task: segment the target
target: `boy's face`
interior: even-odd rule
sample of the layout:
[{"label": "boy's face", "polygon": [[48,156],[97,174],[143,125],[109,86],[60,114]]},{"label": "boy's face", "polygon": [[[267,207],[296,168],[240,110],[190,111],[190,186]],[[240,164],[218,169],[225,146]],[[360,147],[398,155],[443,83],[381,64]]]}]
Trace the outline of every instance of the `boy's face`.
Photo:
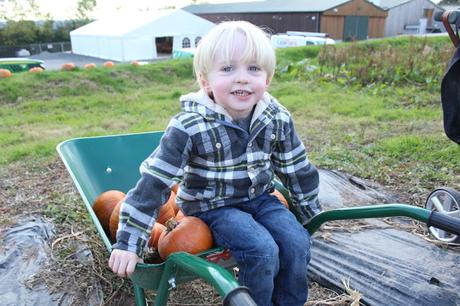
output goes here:
[{"label": "boy's face", "polygon": [[228,113],[235,119],[243,118],[249,116],[253,108],[262,97],[270,82],[265,71],[257,65],[255,59],[249,63],[243,63],[242,58],[243,52],[246,46],[246,37],[242,34],[237,34],[235,44],[235,51],[231,58],[230,64],[223,58],[222,54],[217,55],[206,78],[201,77],[201,87],[213,96],[215,102],[225,108]]}]

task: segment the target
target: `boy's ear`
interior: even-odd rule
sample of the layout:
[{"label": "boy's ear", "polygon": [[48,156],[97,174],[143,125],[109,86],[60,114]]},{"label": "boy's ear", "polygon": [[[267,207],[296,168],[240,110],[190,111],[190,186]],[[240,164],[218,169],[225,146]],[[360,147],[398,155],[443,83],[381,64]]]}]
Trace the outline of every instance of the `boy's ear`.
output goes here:
[{"label": "boy's ear", "polygon": [[199,74],[199,82],[200,88],[206,91],[206,92],[210,91],[209,84],[209,83],[203,74]]},{"label": "boy's ear", "polygon": [[270,76],[268,79],[267,77],[266,84],[266,88],[268,88],[270,86],[272,78]]}]

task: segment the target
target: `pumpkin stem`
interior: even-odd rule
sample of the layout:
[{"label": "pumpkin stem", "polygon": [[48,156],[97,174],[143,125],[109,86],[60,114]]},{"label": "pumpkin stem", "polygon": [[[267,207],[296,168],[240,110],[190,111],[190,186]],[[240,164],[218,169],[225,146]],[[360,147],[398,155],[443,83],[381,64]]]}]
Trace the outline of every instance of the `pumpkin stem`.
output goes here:
[{"label": "pumpkin stem", "polygon": [[178,223],[176,219],[175,218],[171,218],[165,222],[166,230],[168,232],[172,231],[173,230],[177,227]]}]

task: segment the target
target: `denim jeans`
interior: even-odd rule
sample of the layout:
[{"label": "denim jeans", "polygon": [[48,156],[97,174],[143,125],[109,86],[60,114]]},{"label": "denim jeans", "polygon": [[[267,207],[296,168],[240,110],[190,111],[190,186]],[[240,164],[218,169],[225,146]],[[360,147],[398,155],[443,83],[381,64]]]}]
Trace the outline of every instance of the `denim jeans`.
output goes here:
[{"label": "denim jeans", "polygon": [[195,215],[207,223],[213,234],[215,244],[229,250],[239,266],[239,274],[238,279],[240,284],[249,288],[252,297],[258,306],[276,305],[285,306],[292,305],[301,306],[306,302],[308,294],[307,277],[307,266],[310,259],[310,236],[291,212],[284,207],[275,196],[266,193],[253,200],[235,205],[222,207]]}]

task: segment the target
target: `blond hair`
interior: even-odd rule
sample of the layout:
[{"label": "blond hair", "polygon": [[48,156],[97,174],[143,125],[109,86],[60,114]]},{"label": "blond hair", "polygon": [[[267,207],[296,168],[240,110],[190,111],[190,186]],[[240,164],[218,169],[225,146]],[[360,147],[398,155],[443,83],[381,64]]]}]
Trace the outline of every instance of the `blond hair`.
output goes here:
[{"label": "blond hair", "polygon": [[255,61],[267,74],[268,79],[271,80],[275,71],[276,61],[275,53],[266,32],[251,23],[244,21],[228,21],[219,24],[208,32],[199,43],[194,58],[194,71],[199,83],[203,77],[206,79],[211,68],[218,53],[222,54],[225,61],[230,63],[235,50],[235,42],[237,34],[243,34],[246,39],[246,46],[242,57],[243,63],[249,63]]}]

